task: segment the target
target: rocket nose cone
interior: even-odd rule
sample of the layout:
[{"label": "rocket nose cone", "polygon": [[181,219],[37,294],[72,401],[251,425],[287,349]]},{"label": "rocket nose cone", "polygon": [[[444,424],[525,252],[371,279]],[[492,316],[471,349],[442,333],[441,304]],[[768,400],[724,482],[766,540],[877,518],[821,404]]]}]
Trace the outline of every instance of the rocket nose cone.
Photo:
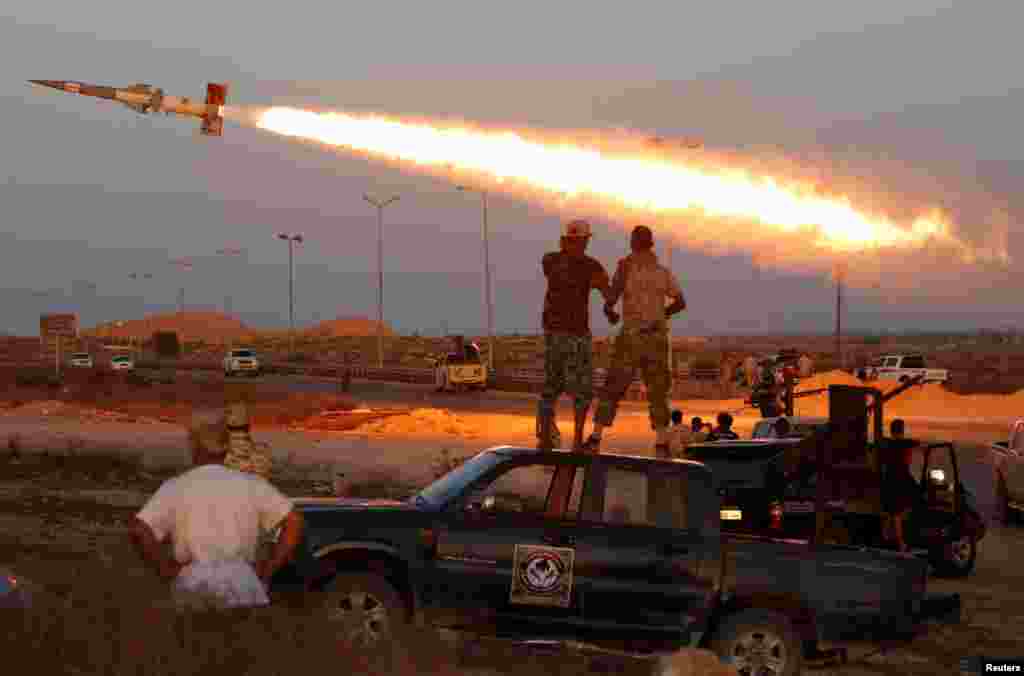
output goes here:
[{"label": "rocket nose cone", "polygon": [[28,82],[35,85],[47,87],[62,90],[64,89],[64,81],[46,80],[28,80]]}]

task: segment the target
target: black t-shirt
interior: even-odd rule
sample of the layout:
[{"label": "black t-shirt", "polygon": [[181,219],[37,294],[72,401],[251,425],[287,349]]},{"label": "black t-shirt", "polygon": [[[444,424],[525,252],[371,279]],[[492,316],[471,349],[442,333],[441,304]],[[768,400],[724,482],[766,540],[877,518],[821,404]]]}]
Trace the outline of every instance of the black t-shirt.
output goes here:
[{"label": "black t-shirt", "polygon": [[592,290],[608,284],[607,272],[597,260],[587,255],[576,257],[560,251],[546,254],[542,260],[542,267],[548,283],[543,312],[543,327],[546,332],[566,333],[572,335],[585,336],[590,334],[589,319],[590,294]]}]

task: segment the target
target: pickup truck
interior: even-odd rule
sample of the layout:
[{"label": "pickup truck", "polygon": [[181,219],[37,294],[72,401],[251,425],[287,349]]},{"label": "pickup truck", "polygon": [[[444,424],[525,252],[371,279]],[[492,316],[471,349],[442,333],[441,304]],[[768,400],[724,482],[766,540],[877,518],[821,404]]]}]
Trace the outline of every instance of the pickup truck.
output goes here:
[{"label": "pickup truck", "polygon": [[927,368],[925,358],[921,355],[884,355],[876,359],[873,364],[860,372],[861,380],[873,380],[878,379],[905,382],[920,375],[924,375],[923,382],[942,383],[949,381],[949,370]]},{"label": "pickup truck", "polygon": [[[722,534],[719,502],[708,467],[698,462],[605,454],[595,455],[502,446],[485,450],[404,501],[333,498],[297,499],[307,527],[295,556],[270,580],[271,597],[283,601],[294,593],[304,607],[317,609],[353,642],[366,646],[388,646],[398,628],[413,623],[517,641],[585,642],[593,646],[624,645],[634,653],[649,655],[688,646],[708,647],[743,673],[798,674],[805,659],[820,657],[818,641],[871,632],[911,636],[926,617],[959,618],[959,597],[926,595],[927,571],[924,562],[898,553],[842,546],[814,546],[803,540]],[[557,491],[566,504],[551,505],[556,480],[571,491]]]},{"label": "pickup truck", "polygon": [[[734,533],[775,533],[781,537],[811,538],[815,528],[817,483],[814,472],[799,478],[787,473],[787,452],[811,439],[785,438],[711,442],[687,447],[687,456],[711,467],[722,502],[722,529]],[[915,555],[929,562],[939,577],[963,577],[973,572],[978,545],[987,531],[973,496],[961,482],[955,448],[947,443],[925,445],[919,461],[915,461],[914,474],[919,477],[920,494],[909,515],[905,530],[908,544]],[[851,544],[883,548],[881,520],[877,513],[866,513],[846,499],[826,502],[825,509],[834,514],[840,514],[850,531]]]},{"label": "pickup truck", "polygon": [[1011,520],[1014,515],[1019,516],[1024,510],[1024,420],[1018,420],[1012,426],[1007,441],[994,442],[990,447],[996,479],[996,494],[1000,502],[1000,506],[1007,521]]}]

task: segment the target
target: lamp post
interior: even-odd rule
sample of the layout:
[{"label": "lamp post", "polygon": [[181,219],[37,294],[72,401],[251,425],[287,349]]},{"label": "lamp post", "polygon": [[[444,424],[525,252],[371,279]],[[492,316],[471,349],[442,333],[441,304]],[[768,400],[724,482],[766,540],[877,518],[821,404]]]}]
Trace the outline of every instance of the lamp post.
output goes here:
[{"label": "lamp post", "polygon": [[[133,272],[128,276],[134,280],[149,280],[153,279],[152,273],[141,273]],[[151,325],[149,318],[146,317],[145,312],[145,301],[143,301],[143,329],[144,333],[151,333],[149,330]],[[142,355],[142,346],[145,341],[145,335],[142,341],[139,342],[138,350],[137,351],[140,358]]]},{"label": "lamp post", "polygon": [[[184,319],[185,305],[185,289],[184,280],[182,279],[178,295],[178,312],[182,319]],[[181,258],[170,261],[171,264],[174,265],[184,272],[192,271],[193,265],[191,260],[187,258]],[[184,353],[187,336],[184,330],[184,323],[182,320],[182,334],[180,338],[182,349]]]},{"label": "lamp post", "polygon": [[290,356],[294,354],[295,328],[294,325],[294,243],[302,243],[304,239],[302,234],[292,233],[277,233],[277,238],[287,242],[289,251],[289,324],[290,328],[289,337],[289,350]]},{"label": "lamp post", "polygon": [[488,194],[486,190],[478,190],[459,184],[456,189],[462,192],[476,192],[481,195],[482,213],[481,235],[483,243],[484,287],[488,341],[488,371],[492,370],[494,366],[494,336],[493,305],[491,289],[491,270],[489,260],[489,239],[488,206],[487,202]]},{"label": "lamp post", "polygon": [[377,304],[378,316],[377,341],[378,353],[378,367],[383,369],[383,249],[383,211],[385,207],[400,200],[400,196],[395,195],[386,200],[380,201],[364,193],[363,199],[377,209],[378,239],[377,253],[378,273],[378,300]]}]

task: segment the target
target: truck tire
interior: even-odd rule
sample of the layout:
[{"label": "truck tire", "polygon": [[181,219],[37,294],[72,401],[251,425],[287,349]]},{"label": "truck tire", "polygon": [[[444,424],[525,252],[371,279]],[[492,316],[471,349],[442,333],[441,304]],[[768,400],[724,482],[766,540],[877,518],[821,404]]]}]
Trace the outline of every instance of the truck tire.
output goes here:
[{"label": "truck tire", "polygon": [[966,577],[974,570],[977,552],[977,540],[972,536],[965,535],[960,538],[951,542],[931,553],[929,558],[934,570],[935,577],[954,578]]},{"label": "truck tire", "polygon": [[396,634],[404,628],[408,621],[407,610],[400,595],[386,579],[378,575],[361,573],[343,573],[337,575],[324,586],[321,610],[329,622],[338,624],[338,639],[350,643],[353,648],[387,657],[395,646]]},{"label": "truck tire", "polygon": [[740,676],[795,676],[801,672],[803,659],[803,645],[788,618],[776,612],[758,609],[747,609],[724,617],[710,640],[709,648],[724,662],[735,668]]}]

